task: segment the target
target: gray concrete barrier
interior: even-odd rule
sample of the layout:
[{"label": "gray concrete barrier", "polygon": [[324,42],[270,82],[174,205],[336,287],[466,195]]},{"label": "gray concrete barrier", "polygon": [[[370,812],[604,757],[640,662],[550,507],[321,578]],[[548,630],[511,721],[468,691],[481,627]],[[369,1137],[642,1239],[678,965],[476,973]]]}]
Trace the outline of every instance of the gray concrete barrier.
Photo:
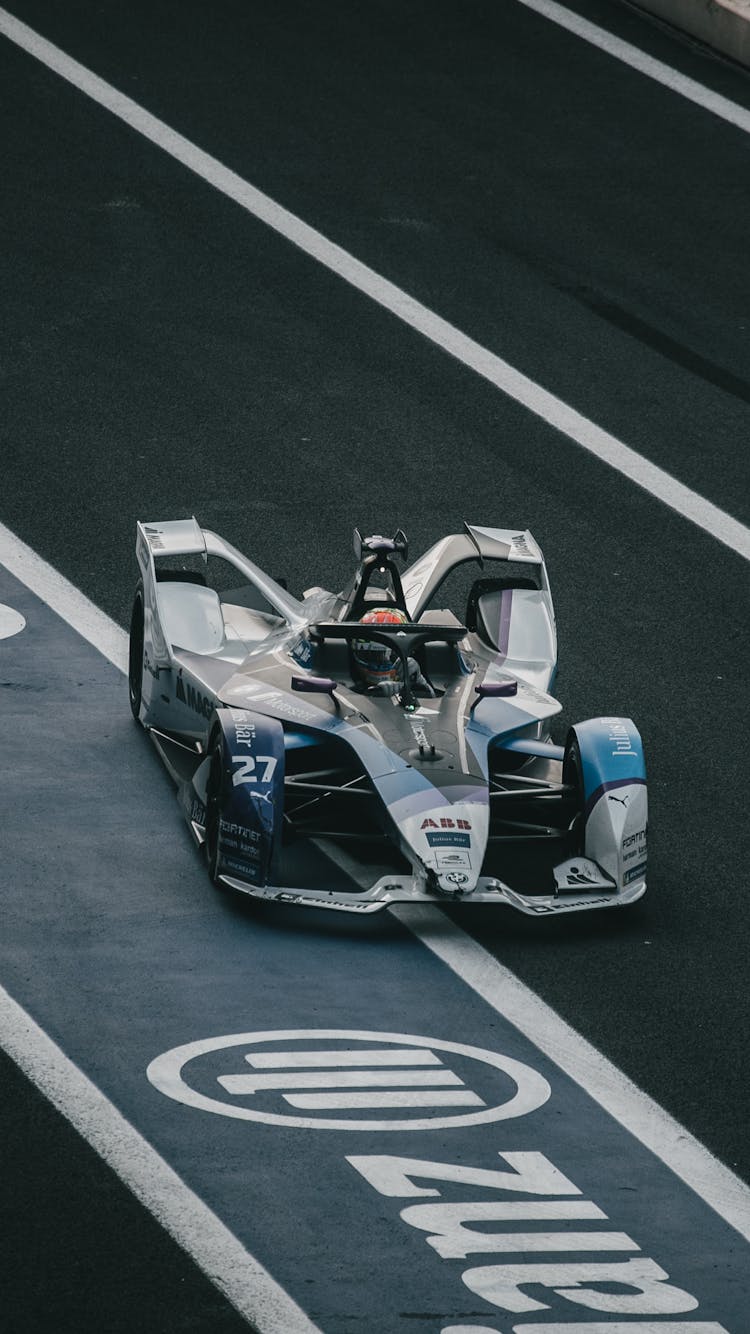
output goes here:
[{"label": "gray concrete barrier", "polygon": [[750,0],[637,0],[638,6],[699,39],[719,52],[730,57],[750,68]]}]

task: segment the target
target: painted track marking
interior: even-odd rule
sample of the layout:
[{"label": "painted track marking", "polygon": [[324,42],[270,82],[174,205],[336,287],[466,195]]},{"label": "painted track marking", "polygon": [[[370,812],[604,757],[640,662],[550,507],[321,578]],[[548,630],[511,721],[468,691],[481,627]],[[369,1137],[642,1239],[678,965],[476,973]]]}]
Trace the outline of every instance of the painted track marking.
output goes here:
[{"label": "painted track marking", "polygon": [[10,1057],[85,1139],[233,1305],[248,1320],[254,1323],[264,1334],[322,1334],[316,1326],[208,1206],[186,1184],[151,1145],[9,994],[0,986],[0,1042]]},{"label": "painted track marking", "polygon": [[[404,925],[482,999],[523,1034],[673,1172],[744,1238],[750,1242],[750,1188],[511,972],[437,909],[413,907],[389,909]],[[249,1276],[257,1274],[260,1294],[275,1300],[273,1280],[143,1139],[11,998],[0,988],[0,1037],[7,1052],[85,1137],[234,1304],[256,1300],[247,1290]],[[0,560],[14,575],[125,673],[127,661],[127,637],[124,631],[7,528],[0,524]],[[316,1334],[314,1325],[264,1323],[263,1334]],[[95,1120],[80,1112],[81,1102],[103,1109],[104,1120],[114,1131],[110,1152],[108,1133],[98,1133]],[[262,1067],[273,1068],[289,1061],[287,1054],[263,1057]],[[307,1051],[300,1056],[321,1065],[321,1053]],[[131,1146],[123,1153],[118,1146],[121,1128]],[[162,1195],[151,1189],[152,1182],[165,1181]],[[194,1200],[197,1214],[180,1201],[179,1188],[190,1206]],[[360,1054],[372,1062],[371,1047]],[[136,1171],[140,1163],[147,1164],[141,1178]],[[279,1299],[291,1300],[278,1288]]]},{"label": "painted track marking", "polygon": [[750,560],[750,529],[587,418],[321,234],[71,57],[0,7],[0,32],[13,42],[269,227],[525,408],[741,556]]}]

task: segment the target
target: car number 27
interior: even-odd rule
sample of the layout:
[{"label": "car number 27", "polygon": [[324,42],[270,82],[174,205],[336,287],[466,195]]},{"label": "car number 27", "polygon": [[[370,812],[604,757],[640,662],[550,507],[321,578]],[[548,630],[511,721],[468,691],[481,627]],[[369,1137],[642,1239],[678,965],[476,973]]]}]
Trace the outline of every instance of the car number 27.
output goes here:
[{"label": "car number 27", "polygon": [[[259,782],[266,784],[271,782],[278,762],[275,757],[258,755],[257,757],[232,755],[232,763],[238,767],[233,774],[232,781],[234,786]],[[262,774],[256,773],[256,766],[264,766]]]}]

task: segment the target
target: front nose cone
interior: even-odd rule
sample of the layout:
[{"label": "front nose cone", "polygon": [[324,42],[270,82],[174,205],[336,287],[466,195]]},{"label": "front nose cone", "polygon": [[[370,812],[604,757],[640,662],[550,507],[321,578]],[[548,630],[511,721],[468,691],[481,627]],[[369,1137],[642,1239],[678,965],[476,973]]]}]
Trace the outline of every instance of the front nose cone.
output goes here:
[{"label": "front nose cone", "polygon": [[489,806],[486,798],[469,802],[446,802],[409,817],[400,824],[401,831],[420,863],[431,873],[430,880],[440,893],[452,898],[464,896],[471,893],[476,887],[485,853],[489,826]]}]

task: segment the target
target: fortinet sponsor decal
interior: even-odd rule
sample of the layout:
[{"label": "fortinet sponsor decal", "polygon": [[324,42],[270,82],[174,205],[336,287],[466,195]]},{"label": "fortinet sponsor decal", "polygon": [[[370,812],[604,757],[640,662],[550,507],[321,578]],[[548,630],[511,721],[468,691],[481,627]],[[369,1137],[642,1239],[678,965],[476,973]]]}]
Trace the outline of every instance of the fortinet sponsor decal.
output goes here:
[{"label": "fortinet sponsor decal", "polygon": [[[425,1242],[444,1262],[469,1261],[457,1278],[479,1299],[503,1314],[502,1323],[443,1326],[441,1334],[526,1334],[731,1334],[716,1321],[673,1319],[698,1309],[699,1302],[690,1292],[670,1282],[668,1273],[625,1232],[610,1230],[608,1217],[594,1201],[581,1199],[581,1190],[540,1151],[497,1151],[503,1166],[498,1169],[386,1155],[350,1155],[346,1159],[381,1196],[406,1200],[430,1197],[430,1203],[410,1204],[400,1211],[402,1223],[423,1233]],[[562,1300],[566,1317],[597,1312],[595,1323],[556,1318]],[[510,1318],[550,1311],[553,1317],[509,1322]],[[585,1259],[558,1261],[557,1256],[579,1252]],[[475,1264],[474,1256],[495,1256],[492,1262]],[[552,1224],[549,1230],[533,1230],[538,1223]],[[554,1226],[573,1223],[577,1231]],[[519,1255],[535,1257],[518,1262]]]}]

